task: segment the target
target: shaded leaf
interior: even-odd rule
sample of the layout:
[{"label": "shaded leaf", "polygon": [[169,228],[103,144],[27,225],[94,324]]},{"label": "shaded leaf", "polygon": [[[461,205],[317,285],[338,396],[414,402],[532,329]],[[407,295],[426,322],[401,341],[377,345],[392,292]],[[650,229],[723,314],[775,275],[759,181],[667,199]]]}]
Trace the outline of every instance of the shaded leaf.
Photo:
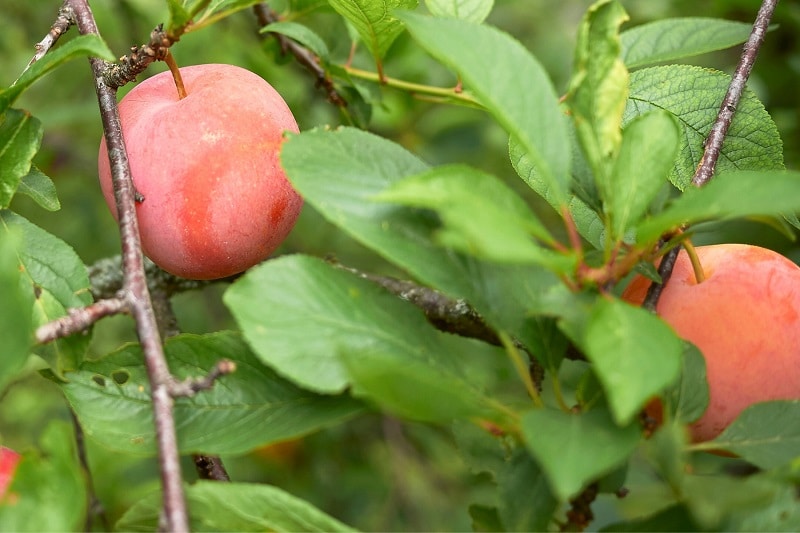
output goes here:
[{"label": "shaded leaf", "polygon": [[484,21],[491,11],[494,5],[494,0],[425,0],[426,5],[432,14],[439,17],[448,17],[457,18],[479,23]]},{"label": "shaded leaf", "polygon": [[[0,238],[5,239],[9,232],[14,232],[21,236],[15,247],[16,268],[21,273],[21,284],[25,292],[34,296],[32,314],[34,327],[40,326],[66,314],[66,310],[73,307],[82,307],[91,303],[90,285],[85,266],[72,248],[64,242],[18,215],[8,210],[0,210]],[[58,340],[37,348],[36,352],[44,358],[58,376],[62,376],[64,371],[75,369],[86,353],[90,337],[78,334]]]},{"label": "shaded leaf", "polygon": [[661,111],[655,111],[635,119],[627,125],[623,133],[623,138],[619,153],[610,174],[606,197],[607,214],[611,220],[612,238],[616,240],[622,240],[627,230],[638,222],[665,183],[672,168],[679,144],[679,128],[675,119],[671,114]]},{"label": "shaded leaf", "polygon": [[33,158],[39,149],[43,133],[43,128],[39,120],[24,111],[9,108],[4,114],[0,113],[0,209],[8,207],[21,181],[30,171]]},{"label": "shaded leaf", "polygon": [[37,168],[35,165],[32,165],[29,172],[22,179],[19,184],[18,192],[27,195],[32,199],[41,207],[49,211],[58,211],[61,207],[55,186],[51,179]]},{"label": "shaded leaf", "polygon": [[329,51],[327,46],[320,36],[308,27],[299,23],[289,22],[274,22],[260,29],[260,33],[278,33],[286,36],[298,42],[310,50],[323,61],[329,61]]},{"label": "shaded leaf", "polygon": [[[254,532],[268,531],[277,532],[350,532],[355,530],[319,510],[307,502],[270,485],[250,483],[223,483],[201,480],[185,488],[191,531],[204,532],[229,531]],[[116,530],[149,532],[158,529],[162,503],[161,493],[154,493],[130,508],[116,524]]]},{"label": "shaded leaf", "polygon": [[[174,410],[180,450],[184,453],[232,454],[245,452],[262,445],[303,435],[324,427],[340,423],[362,411],[362,404],[347,397],[323,396],[299,388],[283,379],[259,362],[239,336],[228,331],[204,336],[182,335],[167,340],[165,350],[170,370],[179,379],[204,377],[223,357],[233,361],[237,368],[235,372],[219,379],[212,389],[198,393],[194,397],[176,399]],[[68,382],[60,385],[77,415],[86,434],[109,448],[125,452],[153,455],[156,451],[149,383],[140,347],[136,345],[129,345],[101,359],[82,363],[77,371],[67,373]]]},{"label": "shaded leaf", "polygon": [[418,4],[418,0],[329,0],[330,5],[341,15],[355,27],[362,40],[379,64],[391,45],[403,30],[403,25],[400,19],[395,16],[398,9],[414,9]]},{"label": "shaded leaf", "polygon": [[558,99],[552,84],[542,66],[520,43],[507,34],[492,27],[455,19],[426,17],[415,13],[403,13],[400,17],[406,22],[409,32],[419,44],[436,58],[456,71],[463,81],[465,88],[473,93],[512,138],[517,140],[536,170],[538,179],[545,190],[535,189],[541,195],[550,195],[556,206],[567,206],[570,170],[570,145],[565,118],[558,104]]},{"label": "shaded leaf", "polygon": [[776,215],[786,212],[800,212],[800,173],[785,171],[745,171],[741,172],[721,172],[712,180],[701,188],[689,188],[662,212],[643,222],[637,229],[637,241],[642,244],[655,242],[664,233],[685,224],[690,224],[711,220],[725,220],[754,215]]},{"label": "shaded leaf", "polygon": [[8,383],[15,378],[18,373],[23,367],[28,358],[33,341],[33,334],[31,322],[31,316],[32,294],[22,292],[19,267],[16,252],[19,246],[20,236],[14,231],[5,233],[0,240],[0,293],[2,297],[0,304],[0,339],[3,339],[2,357],[0,357],[0,395]]},{"label": "shaded leaf", "polygon": [[522,420],[523,437],[526,445],[548,478],[551,488],[561,502],[579,493],[584,486],[623,463],[639,443],[639,430],[636,424],[621,428],[616,425],[607,411],[600,409],[595,409],[583,414],[573,414],[550,409],[538,409],[525,414]]},{"label": "shaded leaf", "polygon": [[623,522],[618,522],[607,525],[600,529],[601,532],[627,532],[636,533],[644,531],[657,532],[699,531],[699,528],[691,514],[684,505],[672,505],[649,516]]},{"label": "shaded leaf", "polygon": [[670,327],[656,316],[641,308],[633,306],[619,300],[599,299],[586,326],[585,337],[583,344],[584,351],[605,390],[612,413],[617,423],[624,425],[633,420],[645,403],[677,378],[681,365],[682,343]]},{"label": "shaded leaf", "polygon": [[506,531],[546,531],[558,506],[558,500],[554,495],[544,474],[541,467],[533,460],[529,454],[521,450],[517,450],[506,463],[504,468],[498,472],[497,479],[499,498],[498,514]]},{"label": "shaded leaf", "polygon": [[[719,107],[730,83],[730,76],[720,72],[693,66],[672,65],[642,69],[631,73],[629,97],[624,117],[624,123],[628,123],[635,117],[657,109],[665,110],[676,116],[681,127],[681,143],[675,167],[670,175],[670,181],[682,191],[688,186],[703,153],[703,143],[718,113]],[[776,126],[762,104],[751,90],[746,89],[739,104],[725,139],[716,168],[717,172],[736,170],[783,170],[783,146]]]},{"label": "shaded leaf", "polygon": [[660,20],[637,26],[621,33],[622,57],[628,69],[656,63],[690,57],[734,46],[747,40],[752,29],[752,24],[711,18],[697,17],[685,17]]},{"label": "shaded leaf", "polygon": [[82,35],[74,38],[50,51],[42,58],[33,64],[17,81],[14,85],[0,92],[0,116],[4,113],[13,103],[19,95],[37,80],[58,66],[74,58],[92,56],[114,62],[117,59],[99,35]]}]

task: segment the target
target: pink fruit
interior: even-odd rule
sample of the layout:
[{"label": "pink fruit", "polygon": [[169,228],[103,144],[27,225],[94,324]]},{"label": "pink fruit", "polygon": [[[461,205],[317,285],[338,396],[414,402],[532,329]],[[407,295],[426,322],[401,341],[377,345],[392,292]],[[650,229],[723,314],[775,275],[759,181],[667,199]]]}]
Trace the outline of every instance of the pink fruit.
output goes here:
[{"label": "pink fruit", "polygon": [[[144,253],[164,270],[179,276],[195,279],[217,279],[241,272],[263,260],[277,248],[290,232],[302,208],[302,199],[289,183],[279,163],[278,155],[285,131],[297,132],[298,128],[291,112],[282,98],[267,82],[252,72],[231,65],[205,64],[180,69],[188,95],[180,100],[171,72],[164,72],[144,81],[130,91],[118,106],[135,188],[145,199],[136,206]],[[101,187],[112,214],[117,218],[106,143],[104,138],[100,146],[98,164]]]},{"label": "pink fruit", "polygon": [[21,459],[21,455],[14,451],[6,447],[0,447],[0,502],[5,498],[8,489],[13,479],[18,464]]},{"label": "pink fruit", "polygon": [[[746,407],[761,401],[800,399],[800,267],[774,251],[754,246],[734,244],[697,247],[697,253],[706,277],[704,282],[697,284],[688,256],[684,250],[679,254],[673,273],[658,302],[657,313],[674,328],[678,335],[696,344],[705,357],[710,397],[710,403],[704,415],[690,427],[693,440],[699,442],[711,440],[724,430]],[[638,277],[625,289],[623,298],[631,302],[642,303],[650,283],[646,278]]]}]

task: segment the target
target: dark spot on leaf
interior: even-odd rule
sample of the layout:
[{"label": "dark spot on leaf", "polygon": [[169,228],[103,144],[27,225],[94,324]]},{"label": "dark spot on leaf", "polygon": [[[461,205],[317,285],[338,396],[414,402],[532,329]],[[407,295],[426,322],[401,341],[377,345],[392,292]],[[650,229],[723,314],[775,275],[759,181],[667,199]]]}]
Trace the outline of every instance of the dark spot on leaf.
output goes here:
[{"label": "dark spot on leaf", "polygon": [[129,380],[130,376],[129,372],[126,370],[119,370],[113,372],[111,376],[115,383],[119,385],[123,385]]},{"label": "dark spot on leaf", "polygon": [[92,380],[100,386],[105,388],[106,383],[105,379],[103,376],[97,375],[92,376]]},{"label": "dark spot on leaf", "polygon": [[41,297],[42,292],[42,288],[40,286],[36,285],[33,286],[34,295],[37,300]]}]

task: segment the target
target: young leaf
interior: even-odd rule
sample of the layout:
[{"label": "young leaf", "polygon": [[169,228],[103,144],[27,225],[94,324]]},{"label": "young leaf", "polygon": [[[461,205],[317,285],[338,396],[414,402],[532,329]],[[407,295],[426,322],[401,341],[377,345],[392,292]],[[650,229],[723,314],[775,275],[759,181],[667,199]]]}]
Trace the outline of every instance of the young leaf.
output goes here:
[{"label": "young leaf", "polygon": [[601,0],[593,5],[586,14],[579,28],[574,62],[575,66],[568,95],[568,101],[579,140],[589,165],[593,172],[599,188],[607,201],[612,193],[607,185],[612,164],[621,144],[621,124],[628,91],[628,73],[619,57],[620,53],[619,26],[629,18],[621,5],[616,0]]},{"label": "young leaf", "polygon": [[0,116],[4,113],[13,103],[19,95],[37,80],[58,66],[74,58],[92,56],[114,62],[116,58],[103,40],[97,35],[82,35],[72,39],[49,52],[41,59],[35,62],[17,81],[14,85],[0,92]]},{"label": "young leaf", "polygon": [[[190,515],[190,531],[242,531],[305,532],[351,532],[355,530],[319,510],[309,503],[270,485],[250,483],[222,483],[202,480],[186,487],[186,497]],[[158,529],[162,503],[161,493],[154,493],[130,508],[116,524],[116,531],[152,531]]]},{"label": "young leaf", "polygon": [[[174,410],[181,453],[235,454],[247,452],[258,446],[303,435],[324,427],[340,423],[361,412],[364,406],[348,397],[318,395],[295,386],[277,375],[258,360],[239,336],[228,331],[204,336],[182,335],[167,340],[165,350],[170,370],[179,379],[204,377],[220,359],[226,358],[236,363],[236,371],[219,379],[211,389],[189,398],[177,399]],[[69,381],[60,385],[86,433],[106,447],[128,453],[152,454],[156,452],[149,382],[139,346],[130,345],[101,359],[82,363],[78,370],[65,374]]]},{"label": "young leaf", "polygon": [[573,414],[551,409],[538,409],[525,414],[522,421],[522,431],[526,446],[535,458],[549,480],[551,488],[560,501],[565,501],[579,493],[585,485],[622,464],[635,448],[639,441],[640,433],[636,424],[618,428],[607,411],[600,409],[595,409],[583,414]]},{"label": "young leaf", "polygon": [[439,241],[457,250],[491,261],[517,263],[534,263],[548,267],[559,273],[567,273],[574,269],[574,260],[538,245],[532,238],[536,238],[547,244],[552,244],[556,241],[520,197],[495,177],[464,165],[454,165],[435,168],[420,175],[409,177],[391,186],[374,199],[416,207],[434,209],[444,221],[444,227],[436,231]]},{"label": "young leaf", "polygon": [[17,374],[23,367],[29,356],[32,343],[31,311],[32,301],[31,294],[21,290],[20,274],[16,251],[19,246],[20,236],[14,231],[5,233],[0,240],[0,292],[3,296],[0,305],[0,339],[3,339],[3,352],[0,358],[0,395],[8,383],[15,378]]},{"label": "young leaf", "polygon": [[618,424],[624,425],[633,420],[647,400],[662,390],[677,378],[681,365],[682,342],[666,323],[647,311],[618,300],[599,299],[587,323],[583,345],[585,353],[604,388],[614,418]]},{"label": "young leaf", "polygon": [[754,215],[765,215],[800,212],[800,172],[766,171],[733,172],[729,171],[717,174],[714,179],[701,188],[689,188],[662,212],[643,222],[637,229],[637,241],[642,244],[653,243],[665,232],[685,224],[690,224],[710,220],[725,220]]},{"label": "young leaf", "polygon": [[519,142],[557,206],[566,208],[568,197],[571,153],[565,118],[552,84],[539,62],[517,41],[507,34],[491,27],[454,19],[428,17],[415,13],[404,13],[399,15],[416,41],[436,58],[455,70],[463,81],[465,88],[471,91],[508,133]]},{"label": "young leaf", "polygon": [[651,64],[685,58],[731,47],[746,41],[752,29],[752,24],[711,18],[695,17],[685,17],[660,20],[641,25],[625,31],[620,35],[622,46],[622,57],[627,67],[631,69]]},{"label": "young leaf", "polygon": [[37,168],[34,164],[29,171],[20,181],[17,191],[28,196],[32,199],[41,207],[49,211],[57,211],[61,207],[55,186],[51,179]]},{"label": "young leaf", "polygon": [[167,2],[170,14],[170,21],[168,25],[169,30],[173,30],[184,27],[191,19],[191,15],[188,9],[184,5],[184,0],[167,0]]},{"label": "young leaf", "polygon": [[88,504],[87,499],[88,490],[85,475],[78,461],[75,446],[76,439],[71,425],[63,421],[53,421],[44,429],[39,442],[41,451],[26,451],[17,468],[6,497],[0,504],[0,522],[4,531],[78,531],[84,529]]},{"label": "young leaf", "polygon": [[320,36],[308,27],[302,24],[291,22],[276,22],[259,29],[260,33],[276,33],[284,35],[298,42],[310,50],[324,62],[329,61],[329,51],[327,46]]},{"label": "young leaf", "polygon": [[426,5],[431,13],[438,17],[448,17],[462,19],[477,23],[483,22],[491,11],[494,5],[494,0],[426,0]]},{"label": "young leaf", "polygon": [[[68,308],[88,305],[92,300],[89,281],[85,266],[72,248],[61,240],[41,229],[22,217],[8,210],[0,210],[0,240],[6,239],[9,232],[15,232],[22,237],[15,245],[16,268],[21,274],[21,283],[27,293],[34,295],[33,306],[33,326],[37,327],[65,315]],[[75,335],[58,340],[37,349],[37,353],[47,361],[56,375],[62,376],[64,371],[75,369],[84,356],[90,339],[85,335]]]},{"label": "young leaf", "polygon": [[655,111],[639,117],[628,124],[623,133],[622,145],[611,172],[608,183],[608,190],[605,198],[607,214],[611,221],[612,239],[622,240],[628,228],[636,224],[645,213],[652,200],[666,182],[679,146],[679,127],[676,120],[671,114],[661,111]]},{"label": "young leaf", "polygon": [[43,128],[39,120],[24,111],[9,108],[4,114],[0,113],[0,209],[7,208],[16,192],[23,177],[30,172],[33,157],[38,152],[43,133]]},{"label": "young leaf", "polygon": [[355,27],[363,41],[379,64],[393,42],[403,32],[403,25],[400,19],[396,17],[396,10],[401,9],[409,10],[417,7],[419,0],[329,0],[330,5],[341,15]]},{"label": "young leaf", "polygon": [[[624,125],[635,117],[657,109],[667,111],[676,116],[681,127],[681,142],[676,164],[668,179],[682,191],[688,186],[703,153],[703,143],[718,113],[719,107],[730,82],[730,75],[694,66],[672,65],[643,69],[631,73],[629,98],[624,117]],[[716,167],[717,172],[736,170],[783,170],[783,145],[777,128],[762,104],[751,90],[746,89],[740,102],[722,148],[721,155]]]},{"label": "young leaf", "polygon": [[797,457],[800,444],[800,401],[795,400],[765,402],[752,405],[743,411],[725,431],[712,441],[695,446],[695,448],[725,449],[738,455],[759,467],[767,469],[785,465]]},{"label": "young leaf", "polygon": [[481,348],[466,339],[445,334],[433,329],[419,309],[369,282],[317,259],[305,256],[286,256],[266,263],[250,271],[227,290],[224,300],[242,329],[247,340],[262,360],[303,387],[322,392],[337,392],[352,386],[355,393],[366,395],[389,410],[410,417],[425,420],[447,420],[454,417],[484,414],[491,406],[462,370],[464,358],[470,353],[472,365],[481,357]]}]

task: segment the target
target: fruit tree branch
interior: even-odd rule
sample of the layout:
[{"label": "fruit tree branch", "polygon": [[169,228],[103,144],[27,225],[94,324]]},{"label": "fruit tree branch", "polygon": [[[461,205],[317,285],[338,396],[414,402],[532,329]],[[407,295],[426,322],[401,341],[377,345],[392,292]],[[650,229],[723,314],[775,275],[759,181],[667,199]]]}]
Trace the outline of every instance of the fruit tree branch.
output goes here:
[{"label": "fruit tree branch", "polygon": [[[135,322],[151,387],[163,496],[163,511],[162,518],[164,529],[174,532],[188,532],[188,519],[183,489],[179,455],[172,407],[174,402],[170,389],[173,382],[165,357],[156,319],[147,285],[137,219],[135,211],[135,194],[117,106],[116,89],[107,83],[104,76],[108,67],[106,62],[97,58],[90,58],[106,143],[107,143],[120,228],[124,274],[124,281],[121,296],[125,298]],[[67,0],[75,15],[77,25],[81,34],[99,34],[88,0]]]},{"label": "fruit tree branch", "polygon": [[[777,4],[779,0],[763,0],[748,40],[744,44],[741,56],[721,105],[716,119],[704,143],[704,153],[692,179],[693,186],[703,186],[712,178],[729,128],[751,72]],[[675,247],[664,256],[659,267],[662,283],[652,283],[643,304],[646,308],[654,310],[664,286],[670,276],[681,247]]]},{"label": "fruit tree branch", "polygon": [[40,42],[35,45],[36,52],[25,68],[20,76],[26,72],[32,65],[46,55],[47,52],[54,46],[56,42],[74,23],[74,15],[68,1],[66,0],[59,9],[58,15],[49,32]]}]

